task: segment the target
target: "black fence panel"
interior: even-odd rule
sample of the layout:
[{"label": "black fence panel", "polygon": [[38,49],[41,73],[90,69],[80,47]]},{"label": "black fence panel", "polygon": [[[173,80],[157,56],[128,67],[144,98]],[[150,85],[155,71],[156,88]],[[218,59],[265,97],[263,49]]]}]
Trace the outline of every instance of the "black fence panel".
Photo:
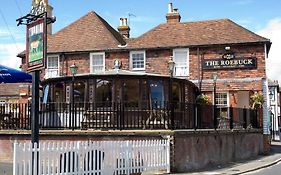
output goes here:
[{"label": "black fence panel", "polygon": [[[99,130],[126,130],[142,129],[146,130],[155,129],[215,129],[215,121],[217,122],[216,129],[242,129],[261,128],[261,114],[260,110],[255,110],[243,108],[234,108],[230,107],[222,109],[217,106],[177,102],[169,103],[171,102],[155,101],[142,101],[140,102],[110,102],[88,103],[76,103],[72,104],[68,103],[52,103],[40,104],[39,119],[39,125],[40,129],[59,130],[63,129],[74,130],[84,130],[88,129]],[[8,103],[0,105],[0,129],[7,129],[30,130],[31,123],[30,116],[30,104],[26,103]]]}]

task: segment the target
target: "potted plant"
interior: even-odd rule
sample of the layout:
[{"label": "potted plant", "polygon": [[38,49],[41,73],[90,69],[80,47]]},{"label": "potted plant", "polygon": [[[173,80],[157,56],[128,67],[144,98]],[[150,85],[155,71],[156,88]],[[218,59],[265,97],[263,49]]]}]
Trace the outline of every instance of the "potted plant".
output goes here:
[{"label": "potted plant", "polygon": [[257,109],[262,107],[264,102],[264,98],[262,94],[260,93],[255,92],[254,94],[250,96],[251,105],[252,109]]},{"label": "potted plant", "polygon": [[210,101],[208,96],[203,94],[201,94],[197,96],[196,101],[197,104],[206,104],[204,105],[209,104],[210,104]]}]

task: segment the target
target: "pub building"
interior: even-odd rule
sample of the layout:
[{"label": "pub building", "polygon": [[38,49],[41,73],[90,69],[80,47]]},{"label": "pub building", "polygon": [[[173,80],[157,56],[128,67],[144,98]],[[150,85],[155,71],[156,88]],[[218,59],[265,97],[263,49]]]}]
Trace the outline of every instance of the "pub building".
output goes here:
[{"label": "pub building", "polygon": [[[260,93],[267,97],[266,59],[271,45],[270,40],[256,34],[228,19],[222,19],[199,21],[181,22],[181,16],[178,10],[173,8],[170,2],[165,21],[137,38],[130,38],[130,29],[127,18],[120,18],[120,24],[116,30],[95,12],[92,11],[52,35],[51,27],[48,28],[48,39],[46,67],[41,73],[42,84],[44,88],[44,102],[51,102],[81,103],[90,102],[130,102],[142,106],[141,102],[146,101],[145,106],[153,106],[156,101],[158,107],[163,105],[162,102],[167,101],[187,102],[194,103],[197,95],[201,93],[209,97],[209,101],[216,104],[223,115],[229,106],[243,108],[250,108],[250,96],[255,93]],[[22,60],[22,69],[27,69],[25,51],[18,55]],[[50,15],[52,9],[45,0],[44,2]],[[73,67],[77,72],[70,72]]]}]

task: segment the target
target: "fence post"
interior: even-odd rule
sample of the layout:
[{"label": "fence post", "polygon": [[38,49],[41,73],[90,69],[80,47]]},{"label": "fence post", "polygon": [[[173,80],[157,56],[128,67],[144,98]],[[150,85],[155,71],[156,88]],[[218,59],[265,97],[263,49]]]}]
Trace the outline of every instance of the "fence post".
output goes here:
[{"label": "fence post", "polygon": [[171,100],[170,104],[171,108],[171,129],[174,130],[175,129],[174,116],[174,104]]},{"label": "fence post", "polygon": [[229,110],[230,124],[230,129],[233,129],[233,107],[231,106],[230,105]]},{"label": "fence post", "polygon": [[198,107],[197,103],[195,104],[193,104],[193,129],[195,129],[196,130],[198,126],[198,120],[197,122],[198,118]]},{"label": "fence post", "polygon": [[255,113],[254,120],[254,126],[255,128],[259,128],[258,115],[258,109],[254,109],[254,115]]},{"label": "fence post", "polygon": [[14,146],[13,161],[13,175],[17,175],[18,173],[18,171],[17,166],[18,168],[17,164],[18,162],[17,161],[18,151],[17,147],[18,149],[18,145],[17,141],[14,142]]},{"label": "fence post", "polygon": [[216,106],[214,103],[213,108],[213,113],[214,125],[214,129],[217,129],[218,124],[217,123],[217,114],[216,110],[217,112]]},{"label": "fence post", "polygon": [[243,108],[243,128],[246,129],[247,127],[247,112],[246,108]]}]

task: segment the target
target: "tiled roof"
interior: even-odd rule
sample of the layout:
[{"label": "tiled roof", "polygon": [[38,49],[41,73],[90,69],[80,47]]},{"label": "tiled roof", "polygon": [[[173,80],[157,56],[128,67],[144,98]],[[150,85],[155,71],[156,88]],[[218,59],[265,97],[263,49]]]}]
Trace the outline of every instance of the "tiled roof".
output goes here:
[{"label": "tiled roof", "polygon": [[90,12],[73,23],[64,28],[58,32],[48,37],[48,53],[65,52],[85,51],[100,50],[105,50],[118,48],[118,45],[122,45],[126,43],[125,42],[120,34],[114,29],[102,18],[94,12]]},{"label": "tiled roof", "polygon": [[219,20],[213,20],[192,22],[176,23],[167,23],[161,24],[132,41],[128,43],[128,48],[134,49],[143,48],[173,47],[194,46],[202,45],[225,44],[245,43],[262,42],[270,42],[269,40],[254,33],[248,30],[228,19],[223,19]]}]

